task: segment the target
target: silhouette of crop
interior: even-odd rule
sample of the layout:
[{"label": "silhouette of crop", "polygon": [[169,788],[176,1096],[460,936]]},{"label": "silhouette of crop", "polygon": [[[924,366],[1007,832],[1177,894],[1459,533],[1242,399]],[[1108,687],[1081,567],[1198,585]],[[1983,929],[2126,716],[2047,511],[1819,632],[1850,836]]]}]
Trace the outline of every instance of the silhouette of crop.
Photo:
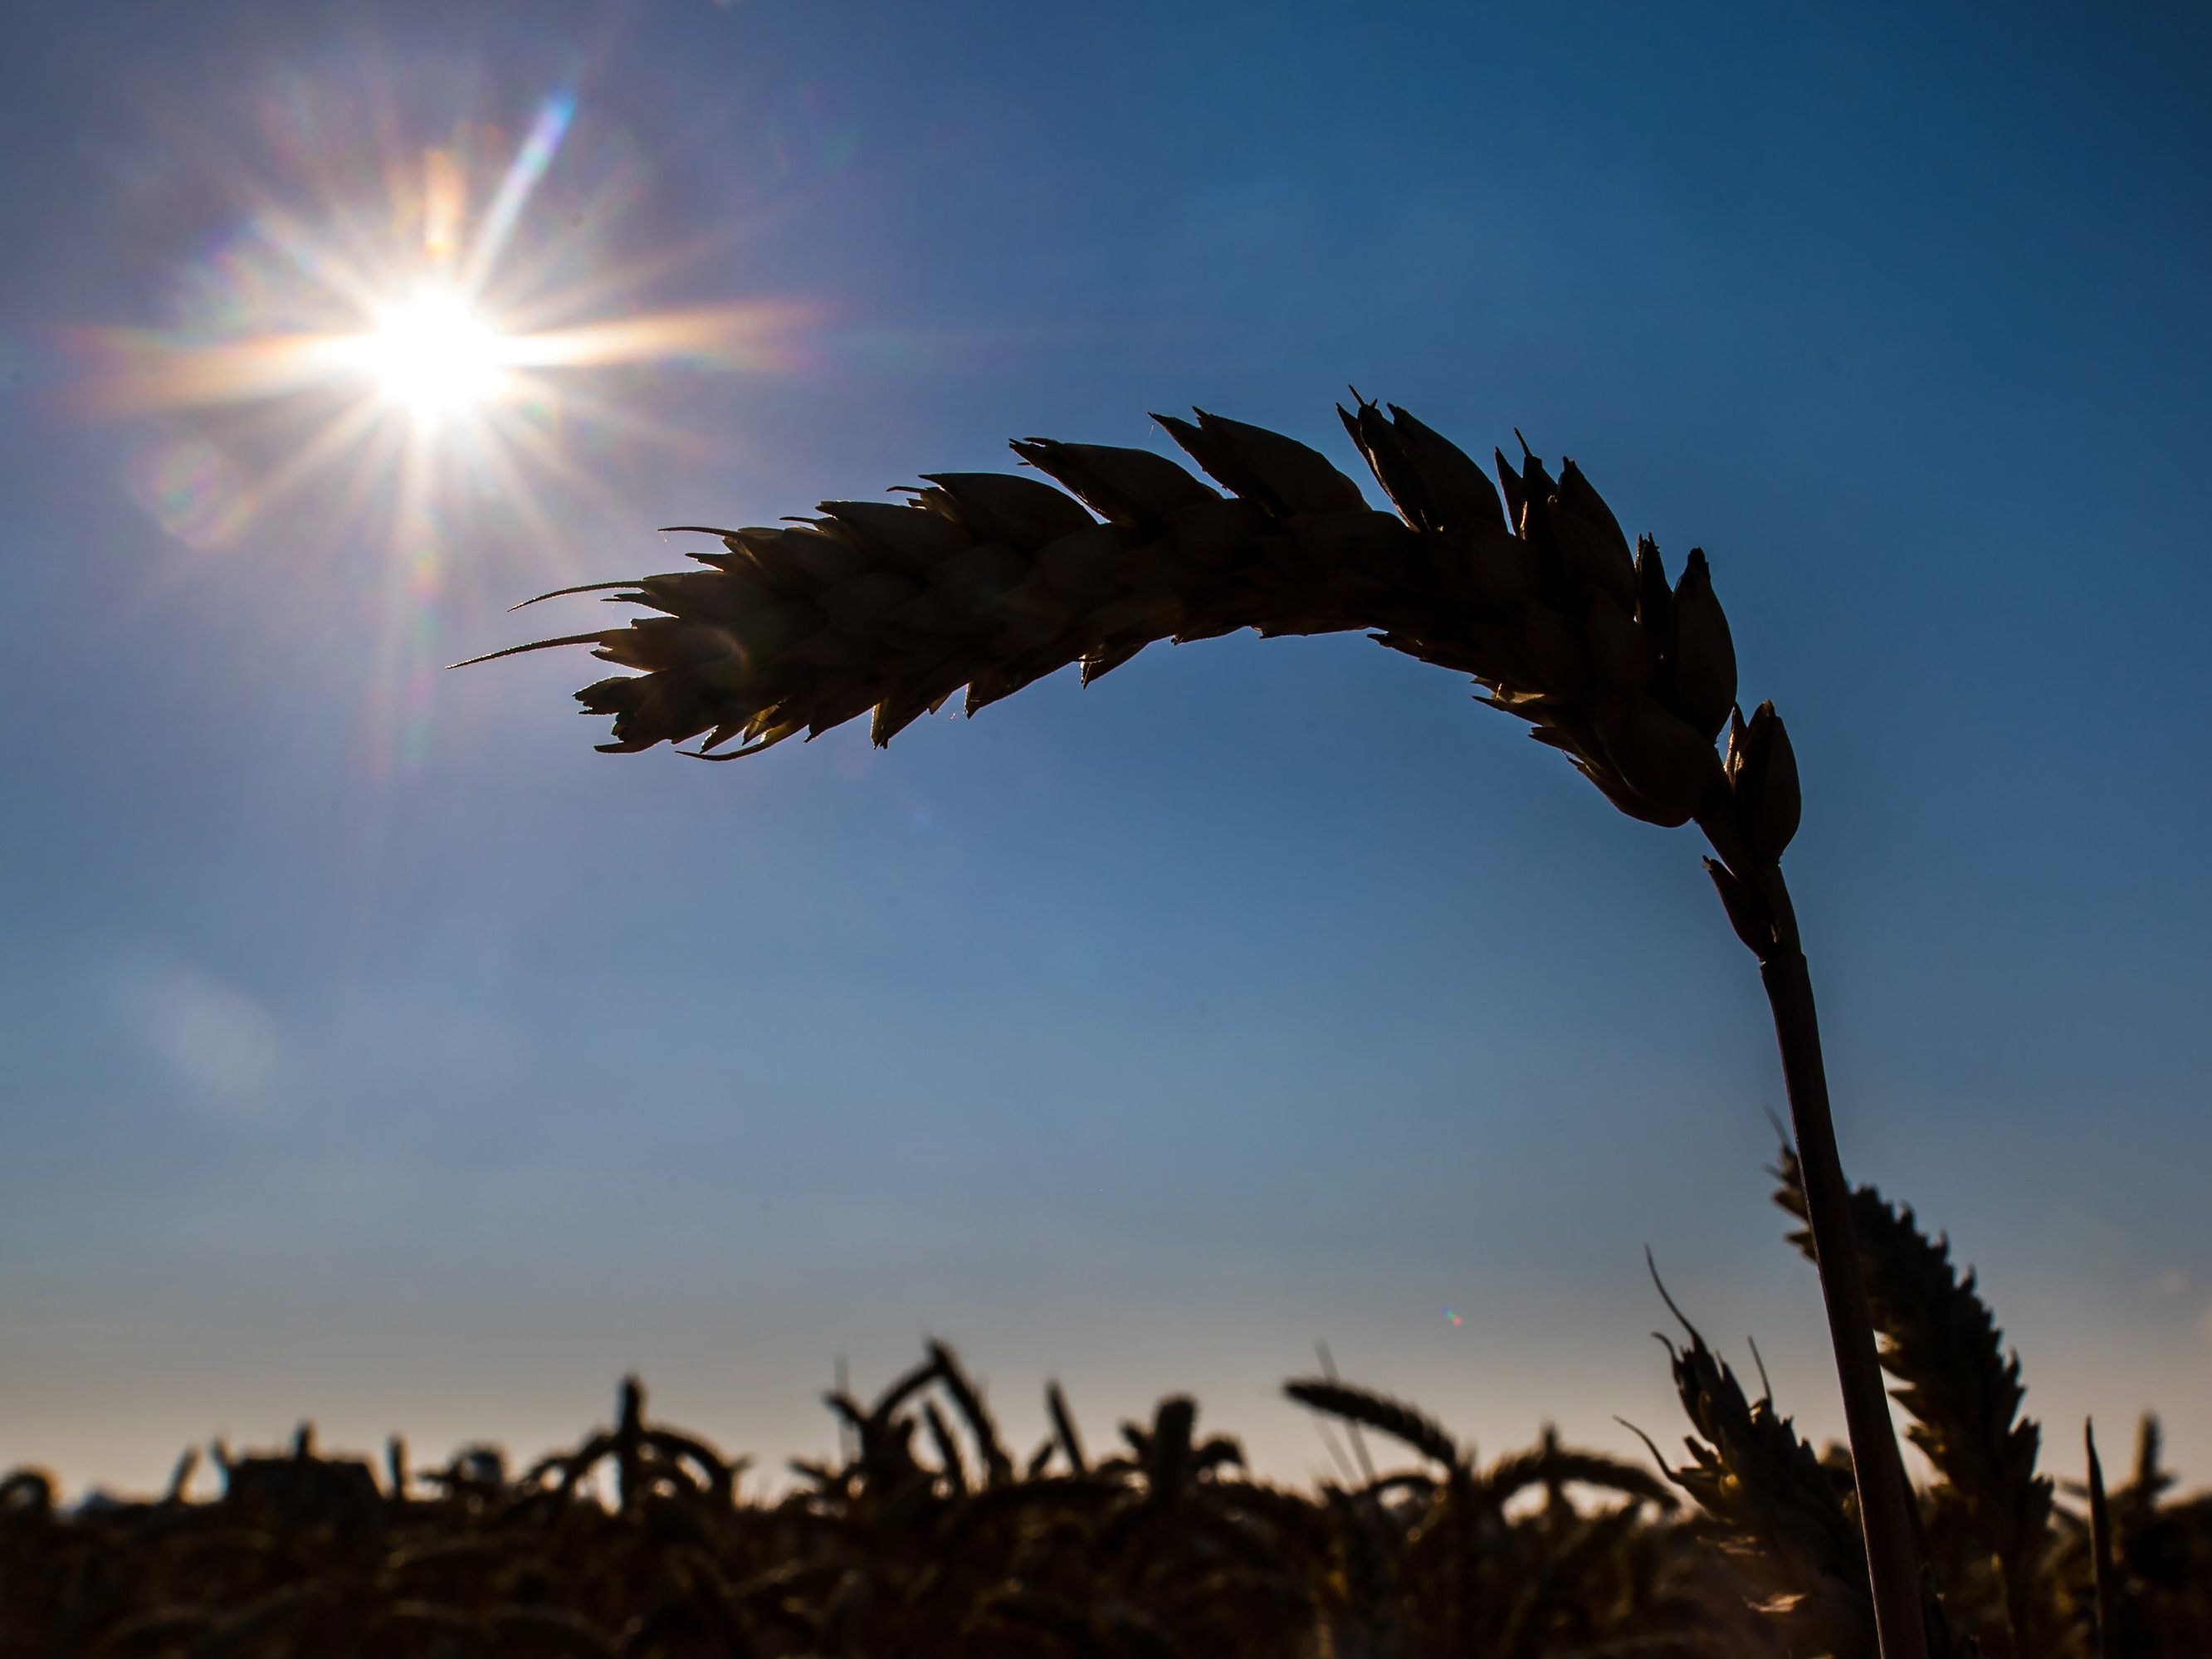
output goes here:
[{"label": "silhouette of crop", "polygon": [[[511,1475],[504,1453],[480,1443],[419,1471],[395,1437],[380,1481],[366,1462],[323,1453],[306,1425],[287,1449],[242,1455],[214,1449],[222,1494],[194,1502],[189,1451],[159,1499],[59,1505],[52,1475],[22,1468],[0,1480],[0,1659],[83,1655],[201,1659],[276,1656],[707,1659],[1310,1656],[1310,1659],[1562,1659],[1666,1654],[1688,1659],[1864,1659],[1875,1648],[1848,1455],[1814,1450],[1764,1392],[1754,1401],[1687,1320],[1667,1350],[1690,1428],[1686,1461],[1660,1473],[1544,1438],[1486,1466],[1432,1413],[1335,1377],[1291,1380],[1289,1397],[1403,1449],[1413,1463],[1304,1492],[1253,1479],[1234,1438],[1202,1432],[1196,1402],[1174,1395],[1121,1431],[1121,1449],[1092,1459],[1059,1384],[1046,1390],[1052,1432],[1020,1468],[956,1352],[939,1342],[866,1406],[841,1389],[826,1398],[852,1442],[834,1462],[794,1462],[790,1483],[774,1493],[702,1437],[652,1419],[636,1380],[622,1383],[614,1422]],[[2015,1652],[2023,1630],[2045,1659],[2196,1659],[2212,1650],[2212,1497],[2174,1500],[2154,1419],[2144,1421],[2130,1480],[2107,1495],[2092,1451],[2088,1483],[2051,1502],[2015,1417],[2021,1385],[1985,1305],[1903,1209],[1861,1192],[1888,1220],[1862,1230],[1868,1252],[1918,1264],[1911,1273],[1869,1263],[1902,1402],[1936,1445],[1979,1421],[1994,1447],[2027,1447],[2007,1475],[1948,1449],[1912,1504],[1929,1563],[1921,1613],[1932,1652]],[[1990,1480],[2030,1496],[2008,1558],[1988,1538]],[[1990,1413],[1961,1419],[1960,1401],[1993,1400]]]}]

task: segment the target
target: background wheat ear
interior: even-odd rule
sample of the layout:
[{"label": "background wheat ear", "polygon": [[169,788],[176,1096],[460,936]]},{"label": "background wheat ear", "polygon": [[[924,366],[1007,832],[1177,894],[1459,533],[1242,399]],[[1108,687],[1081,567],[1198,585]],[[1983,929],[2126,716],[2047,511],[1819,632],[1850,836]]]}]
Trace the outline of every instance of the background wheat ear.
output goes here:
[{"label": "background wheat ear", "polygon": [[[2002,1334],[1977,1290],[1975,1274],[1954,1268],[1948,1239],[1923,1234],[1909,1206],[1890,1204],[1873,1186],[1860,1186],[1852,1195],[1852,1216],[1884,1369],[1899,1383],[1893,1395],[1915,1420],[1907,1433],[1942,1480],[1937,1504],[1960,1511],[1964,1524],[1995,1563],[1999,1583],[2001,1628],[1985,1632],[1996,1653],[2028,1659],[2053,1641],[2040,1588],[2052,1503],[2052,1482],[2036,1473],[2040,1433],[2038,1424],[2021,1414],[2025,1392],[2019,1358],[2003,1352]],[[1792,1147],[1782,1146],[1775,1170],[1777,1206],[1802,1220],[1807,1212],[1802,1166]],[[1800,1228],[1789,1240],[1809,1258],[1814,1254],[1810,1232]]]},{"label": "background wheat ear", "polygon": [[1613,510],[1571,459],[1554,475],[1524,441],[1517,466],[1495,450],[1496,487],[1473,459],[1405,411],[1355,396],[1337,415],[1396,512],[1370,509],[1355,483],[1304,442],[1203,410],[1157,421],[1220,489],[1151,451],[1024,439],[1013,453],[1060,488],[1012,474],[932,473],[907,504],[834,501],[795,526],[685,529],[720,538],[721,550],[693,555],[705,568],[561,591],[603,592],[657,614],[489,653],[581,644],[625,671],[576,694],[588,713],[612,717],[611,751],[701,739],[698,755],[733,759],[869,714],[878,744],[963,690],[969,714],[1075,663],[1087,684],[1159,641],[1205,640],[1249,627],[1265,636],[1366,629],[1382,645],[1473,678],[1486,704],[1523,720],[1624,813],[1665,828],[1696,822],[1715,855],[1705,861],[1733,930],[1757,958],[1775,1018],[1860,1492],[1875,1614],[1885,1659],[1925,1659],[1913,1522],[1883,1391],[1830,1108],[1809,975],[1780,862],[1802,816],[1796,757],[1771,702],[1741,718],[1734,641],[1703,550],[1692,547],[1671,582],[1656,540],[1629,541]]},{"label": "background wheat ear", "polygon": [[1285,1382],[1284,1394],[1308,1408],[1375,1429],[1416,1451],[1447,1471],[1462,1468],[1464,1459],[1456,1441],[1434,1419],[1403,1401],[1328,1378],[1304,1378]]},{"label": "background wheat ear", "polygon": [[1683,1343],[1655,1333],[1668,1354],[1677,1392],[1693,1432],[1684,1440],[1690,1462],[1673,1468],[1650,1446],[1663,1473],[1691,1496],[1708,1519],[1711,1537],[1765,1594],[1760,1607],[1774,1620],[1790,1652],[1860,1654],[1871,1650],[1875,1634],[1865,1558],[1851,1505],[1850,1476],[1828,1467],[1765,1394],[1749,1401],[1732,1369],[1713,1352],[1660,1285],[1660,1294],[1683,1331]]},{"label": "background wheat ear", "polygon": [[2120,1601],[2109,1505],[2092,1424],[2085,1421],[2084,1431],[2093,1595],[2093,1634],[2098,1659],[2118,1659],[2118,1625]]}]

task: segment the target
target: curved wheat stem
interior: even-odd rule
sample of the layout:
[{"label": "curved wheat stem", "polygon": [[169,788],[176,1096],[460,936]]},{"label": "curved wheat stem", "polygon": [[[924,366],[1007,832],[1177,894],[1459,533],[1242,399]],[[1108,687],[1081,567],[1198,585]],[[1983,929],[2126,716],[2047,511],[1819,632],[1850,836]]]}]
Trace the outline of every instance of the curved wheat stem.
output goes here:
[{"label": "curved wheat stem", "polygon": [[586,588],[659,613],[624,624],[510,648],[580,644],[631,673],[599,681],[577,695],[588,713],[613,716],[611,751],[704,738],[698,753],[733,759],[869,714],[878,744],[965,687],[968,713],[1076,662],[1087,684],[1160,640],[1369,630],[1385,646],[1474,678],[1489,704],[1525,720],[1624,812],[1663,827],[1697,822],[1717,856],[1705,861],[1736,933],[1758,958],[1776,1021],[1861,1494],[1877,1624],[1886,1659],[1923,1659],[1917,1579],[1904,1477],[1887,1410],[1822,1066],[1811,986],[1779,860],[1800,817],[1796,763],[1771,703],[1744,722],[1737,710],[1734,645],[1702,551],[1693,548],[1671,584],[1653,540],[1632,547],[1611,510],[1570,460],[1555,478],[1526,445],[1517,468],[1496,453],[1496,484],[1462,452],[1407,413],[1356,398],[1339,416],[1397,513],[1370,509],[1354,482],[1296,440],[1206,413],[1158,422],[1226,495],[1154,453],[1034,439],[1013,443],[1015,453],[1062,487],[1003,474],[935,473],[908,504],[835,501],[796,526],[716,530],[724,550],[693,556],[706,568]]}]

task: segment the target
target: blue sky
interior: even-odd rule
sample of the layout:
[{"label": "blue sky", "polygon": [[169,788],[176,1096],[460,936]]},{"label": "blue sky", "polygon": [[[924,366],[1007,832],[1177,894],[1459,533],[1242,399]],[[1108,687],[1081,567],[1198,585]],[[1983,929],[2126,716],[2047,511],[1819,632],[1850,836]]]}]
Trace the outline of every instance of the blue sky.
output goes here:
[{"label": "blue sky", "polygon": [[[1807,823],[1788,860],[1822,1002],[1846,1164],[1952,1233],[2017,1345],[2061,1474],[2088,1412],[2113,1436],[2156,1406],[2185,1475],[2212,1470],[2208,790],[2202,459],[2212,437],[2205,22],[2184,9],[1411,8],[671,4],[15,9],[1,24],[0,557],[12,602],[13,718],[0,731],[0,1462],[145,1486],[189,1439],[275,1440],[303,1414],[354,1447],[402,1428],[426,1455],[482,1436],[532,1452],[605,1416],[619,1373],[639,1369],[671,1417],[773,1458],[830,1443],[815,1396],[842,1355],[866,1388],[939,1334],[962,1347],[1020,1434],[1057,1374],[1093,1434],[1177,1388],[1286,1479],[1324,1466],[1313,1431],[1273,1391],[1326,1338],[1347,1373],[1420,1401],[1496,1455],[1555,1418],[1570,1437],[1632,1450],[1616,1413],[1676,1439],[1643,1248],[1717,1342],[1758,1337],[1784,1408],[1836,1432],[1815,1285],[1765,1198],[1779,1076],[1756,980],[1680,833],[1632,823],[1449,677],[1347,638],[1161,647],[1085,692],[1066,675],[874,752],[856,726],[736,766],[599,755],[566,696],[596,667],[577,652],[442,673],[536,627],[504,607],[550,586],[678,565],[661,523],[758,523],[950,468],[1006,466],[1009,435],[1161,444],[1145,413],[1196,402],[1350,456],[1328,406],[1352,380],[1463,441],[1573,454],[1632,527],[1710,552],[1753,697],[1778,702],[1805,770]],[[537,459],[501,473],[466,420],[425,432],[344,380],[222,404],[115,395],[185,355],[319,325],[337,301],[276,233],[404,290],[425,257],[416,181],[447,167],[475,230],[534,121],[574,106],[504,249],[512,299],[587,323],[742,313],[744,340],[557,372],[520,413]],[[315,431],[358,408],[363,429],[301,464]]]}]

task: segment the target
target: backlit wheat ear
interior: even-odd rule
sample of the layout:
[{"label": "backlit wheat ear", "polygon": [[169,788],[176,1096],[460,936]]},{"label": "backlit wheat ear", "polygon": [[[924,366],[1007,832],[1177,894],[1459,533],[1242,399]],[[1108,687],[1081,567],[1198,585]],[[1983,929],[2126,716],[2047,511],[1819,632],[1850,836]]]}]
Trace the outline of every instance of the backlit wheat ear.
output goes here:
[{"label": "backlit wheat ear", "polygon": [[[2052,1482],[2036,1473],[2040,1429],[2020,1413],[2025,1393],[2018,1357],[2003,1353],[2002,1335],[1969,1268],[1961,1278],[1952,1264],[1948,1239],[1926,1237],[1909,1206],[1892,1205],[1872,1186],[1860,1186],[1853,1194],[1853,1218],[1885,1368],[1899,1383],[1894,1396],[1916,1421],[1907,1433],[1946,1481],[2001,1573],[2010,1653],[2027,1656],[2043,1646],[2034,1608],[2052,1498]],[[1777,1170],[1777,1206],[1802,1220],[1806,1208],[1801,1167],[1793,1150],[1784,1146]],[[1810,1234],[1801,1230],[1790,1240],[1808,1256],[1814,1255]]]},{"label": "backlit wheat ear", "polygon": [[1371,1427],[1420,1453],[1423,1456],[1450,1470],[1462,1467],[1462,1453],[1455,1439],[1435,1420],[1404,1401],[1327,1378],[1293,1379],[1283,1384],[1285,1395],[1310,1409]]},{"label": "backlit wheat ear", "polygon": [[[1251,628],[1267,635],[1371,629],[1382,644],[1475,678],[1493,705],[1527,720],[1626,811],[1661,824],[1683,824],[1729,784],[1713,745],[1735,702],[1735,651],[1702,552],[1694,549],[1672,586],[1649,538],[1633,551],[1611,511],[1570,460],[1556,483],[1535,455],[1502,474],[1512,520],[1476,463],[1404,411],[1364,403],[1339,413],[1399,514],[1371,510],[1353,482],[1296,440],[1208,414],[1159,422],[1230,495],[1226,498],[1174,463],[1152,453],[1030,439],[1013,449],[1071,493],[1017,475],[935,473],[908,505],[832,501],[801,526],[717,531],[725,550],[693,555],[707,569],[599,586],[660,616],[532,645],[591,644],[597,656],[641,673],[599,682],[578,695],[588,711],[614,716],[614,751],[705,738],[702,752],[756,753],[799,732],[811,737],[872,710],[878,744],[965,687],[969,714],[1048,673],[1079,662],[1087,684],[1159,640],[1190,641]],[[1761,823],[1773,854],[1788,841],[1770,810]]]},{"label": "backlit wheat ear", "polygon": [[1571,1483],[1611,1492],[1670,1512],[1680,1505],[1675,1495],[1639,1467],[1601,1455],[1560,1447],[1555,1431],[1547,1430],[1544,1441],[1536,1447],[1507,1455],[1482,1477],[1482,1496],[1488,1504],[1501,1509],[1525,1489],[1540,1485],[1547,1489],[1551,1504],[1561,1504],[1560,1489]]},{"label": "backlit wheat ear", "polygon": [[[931,473],[909,502],[829,501],[813,519],[782,527],[683,528],[720,538],[723,550],[692,556],[705,568],[586,586],[659,614],[491,653],[579,644],[628,672],[576,694],[588,713],[612,717],[611,751],[701,739],[699,754],[733,759],[872,714],[878,744],[965,688],[969,714],[1076,663],[1086,684],[1158,641],[1203,640],[1250,628],[1267,636],[1367,630],[1382,645],[1474,678],[1488,704],[1526,721],[1624,813],[1666,828],[1696,821],[1717,856],[1705,861],[1735,932],[1758,958],[1777,1023],[1860,1491],[1884,1659],[1924,1659],[1917,1557],[1833,1136],[1808,974],[1779,861],[1800,823],[1799,776],[1789,735],[1770,703],[1741,718],[1733,640],[1702,550],[1692,548],[1672,583],[1650,537],[1632,546],[1614,514],[1571,460],[1554,477],[1524,443],[1517,466],[1496,452],[1496,486],[1474,460],[1409,414],[1355,396],[1336,412],[1396,513],[1371,509],[1352,479],[1295,439],[1206,412],[1158,422],[1220,489],[1152,452],[1029,439],[1012,448],[1062,489],[1012,474]],[[994,1482],[1011,1470],[983,1447]]]},{"label": "backlit wheat ear", "polygon": [[1687,1340],[1682,1346],[1663,1337],[1680,1401],[1697,1433],[1685,1439],[1692,1462],[1664,1471],[1697,1501],[1717,1529],[1717,1540],[1771,1596],[1766,1606],[1788,1633],[1792,1652],[1863,1653],[1872,1628],[1864,1560],[1837,1480],[1768,1397],[1749,1401],[1731,1368],[1717,1358],[1676,1310]]}]

